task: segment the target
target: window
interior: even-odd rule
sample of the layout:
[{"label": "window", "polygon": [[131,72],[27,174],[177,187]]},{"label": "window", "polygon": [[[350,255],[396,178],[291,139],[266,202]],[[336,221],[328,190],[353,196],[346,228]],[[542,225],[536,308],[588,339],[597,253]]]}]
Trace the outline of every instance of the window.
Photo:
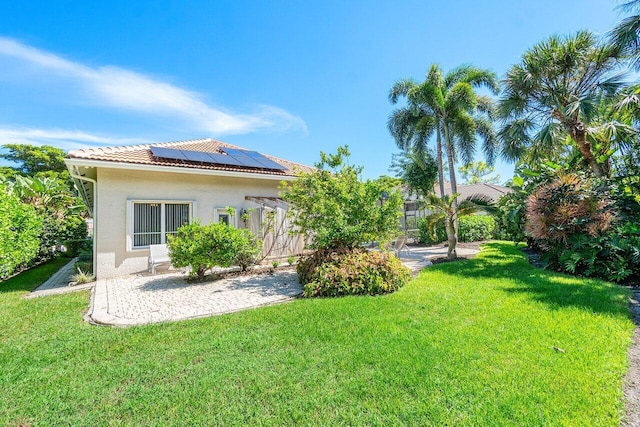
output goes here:
[{"label": "window", "polygon": [[232,227],[236,227],[235,215],[232,215],[227,208],[216,208],[214,212],[214,222],[220,223],[224,223]]},{"label": "window", "polygon": [[152,244],[162,244],[166,243],[168,235],[175,235],[178,228],[183,225],[190,222],[192,207],[193,203],[189,202],[131,202],[131,248],[145,248]]}]

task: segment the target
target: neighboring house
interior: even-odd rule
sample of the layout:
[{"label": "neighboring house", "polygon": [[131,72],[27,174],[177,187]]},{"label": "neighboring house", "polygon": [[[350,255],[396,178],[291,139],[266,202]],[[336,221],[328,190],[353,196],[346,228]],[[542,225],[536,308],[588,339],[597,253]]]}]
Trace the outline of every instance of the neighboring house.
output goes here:
[{"label": "neighboring house", "polygon": [[281,255],[301,252],[304,244],[302,238],[293,238],[286,233],[271,236],[261,233],[264,218],[284,220],[286,205],[278,198],[280,182],[295,179],[295,170],[309,171],[310,167],[259,153],[211,139],[200,139],[156,144],[84,149],[70,151],[65,162],[94,219],[94,273],[97,278],[107,278],[146,271],[150,244],[161,244],[183,224],[197,219],[202,223],[225,222],[233,226],[249,228],[265,240],[265,251],[275,250]]}]

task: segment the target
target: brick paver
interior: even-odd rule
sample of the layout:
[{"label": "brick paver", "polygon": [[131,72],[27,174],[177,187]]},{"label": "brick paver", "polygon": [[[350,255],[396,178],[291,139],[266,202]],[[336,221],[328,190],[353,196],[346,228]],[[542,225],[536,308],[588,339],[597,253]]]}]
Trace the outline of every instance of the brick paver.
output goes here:
[{"label": "brick paver", "polygon": [[[222,314],[267,305],[289,301],[303,292],[294,269],[277,270],[274,274],[240,275],[212,281],[190,283],[185,281],[185,272],[174,272],[152,276],[148,274],[132,275],[97,281],[88,315],[90,321],[101,324],[126,326],[180,320]],[[409,253],[403,252],[399,257],[414,273],[431,264],[429,258],[446,255],[446,247],[429,247],[427,248],[413,248]],[[466,255],[478,252],[476,250],[459,248],[458,255]]]}]

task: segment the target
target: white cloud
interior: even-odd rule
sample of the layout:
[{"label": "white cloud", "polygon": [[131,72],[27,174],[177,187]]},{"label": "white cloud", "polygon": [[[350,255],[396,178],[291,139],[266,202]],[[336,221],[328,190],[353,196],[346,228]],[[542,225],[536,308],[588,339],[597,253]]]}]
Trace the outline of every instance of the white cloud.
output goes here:
[{"label": "white cloud", "polygon": [[154,142],[148,140],[136,138],[121,138],[96,135],[76,130],[50,129],[18,128],[0,127],[0,140],[4,143],[9,143],[39,145],[52,145],[67,150],[82,148],[86,148],[87,145],[117,145],[146,144]]},{"label": "white cloud", "polygon": [[54,54],[31,47],[9,38],[0,37],[0,56],[11,58],[32,66],[82,89],[83,93],[98,105],[159,116],[177,118],[187,122],[195,129],[209,132],[214,136],[225,134],[243,134],[261,130],[277,130],[300,129],[306,133],[306,125],[302,119],[274,106],[259,105],[251,113],[235,113],[223,108],[208,105],[197,92],[190,91],[142,74],[114,66],[92,67],[70,61]]}]

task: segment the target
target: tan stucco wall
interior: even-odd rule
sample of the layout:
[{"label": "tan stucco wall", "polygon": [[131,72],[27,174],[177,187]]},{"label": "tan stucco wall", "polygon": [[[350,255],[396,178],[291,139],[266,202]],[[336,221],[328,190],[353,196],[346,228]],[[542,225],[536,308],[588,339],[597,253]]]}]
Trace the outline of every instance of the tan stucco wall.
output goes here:
[{"label": "tan stucco wall", "polygon": [[95,274],[101,279],[147,271],[148,250],[144,249],[127,250],[127,205],[127,201],[135,200],[180,201],[191,201],[196,203],[194,217],[199,219],[204,225],[213,221],[215,208],[231,206],[238,210],[254,206],[251,202],[245,201],[245,196],[254,196],[273,197],[278,195],[279,181],[200,175],[98,168],[97,181],[96,263]]}]

